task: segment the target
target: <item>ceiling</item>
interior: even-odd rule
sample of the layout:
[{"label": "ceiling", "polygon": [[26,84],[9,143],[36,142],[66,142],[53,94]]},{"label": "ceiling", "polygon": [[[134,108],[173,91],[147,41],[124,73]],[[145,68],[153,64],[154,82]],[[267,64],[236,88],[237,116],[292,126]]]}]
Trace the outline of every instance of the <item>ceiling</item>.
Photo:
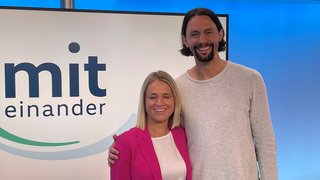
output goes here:
[{"label": "ceiling", "polygon": [[261,2],[267,3],[265,2],[276,3],[320,3],[320,0],[217,0],[215,1],[228,2],[250,2],[254,3]]}]

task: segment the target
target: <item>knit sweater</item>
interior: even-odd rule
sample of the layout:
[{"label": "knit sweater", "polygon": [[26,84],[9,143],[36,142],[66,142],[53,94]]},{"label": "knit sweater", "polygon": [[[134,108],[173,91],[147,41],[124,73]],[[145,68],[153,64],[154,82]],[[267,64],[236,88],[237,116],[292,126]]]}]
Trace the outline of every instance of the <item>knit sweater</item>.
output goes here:
[{"label": "knit sweater", "polygon": [[228,61],[227,65],[219,74],[212,78],[207,80],[195,80],[190,77],[187,72],[176,79],[177,84],[181,94],[184,117],[189,151],[192,167],[193,179],[198,180],[257,180],[260,175],[261,180],[277,180],[277,174],[276,147],[272,124],[270,118],[267,95],[265,85],[262,77],[257,71]]}]

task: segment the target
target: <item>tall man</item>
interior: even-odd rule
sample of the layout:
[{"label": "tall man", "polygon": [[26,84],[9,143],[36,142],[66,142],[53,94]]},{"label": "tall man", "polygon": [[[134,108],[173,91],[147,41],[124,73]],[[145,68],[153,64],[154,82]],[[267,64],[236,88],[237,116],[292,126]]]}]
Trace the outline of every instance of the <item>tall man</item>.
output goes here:
[{"label": "tall man", "polygon": [[[175,80],[181,93],[183,111],[189,151],[192,167],[193,179],[200,180],[214,179],[221,180],[256,180],[260,177],[263,180],[277,180],[277,174],[276,147],[272,124],[270,118],[267,95],[265,85],[262,77],[257,71],[235,63],[221,59],[218,52],[225,50],[224,30],[216,14],[209,9],[201,8],[197,8],[189,11],[184,18],[181,31],[182,43],[181,53],[186,56],[194,56],[196,65]],[[111,164],[115,160],[113,152],[118,152],[111,147],[109,154],[109,160]]]}]

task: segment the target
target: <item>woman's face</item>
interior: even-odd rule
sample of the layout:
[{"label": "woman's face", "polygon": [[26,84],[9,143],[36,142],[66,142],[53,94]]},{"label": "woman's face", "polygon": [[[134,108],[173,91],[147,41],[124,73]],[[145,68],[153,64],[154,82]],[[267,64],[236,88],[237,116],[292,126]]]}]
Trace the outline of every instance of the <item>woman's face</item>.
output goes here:
[{"label": "woman's face", "polygon": [[169,85],[163,81],[157,80],[149,84],[149,85],[146,90],[145,99],[145,105],[147,116],[147,121],[149,124],[153,124],[164,123],[168,124],[168,120],[171,114],[173,113],[174,109],[174,100],[173,93]]}]

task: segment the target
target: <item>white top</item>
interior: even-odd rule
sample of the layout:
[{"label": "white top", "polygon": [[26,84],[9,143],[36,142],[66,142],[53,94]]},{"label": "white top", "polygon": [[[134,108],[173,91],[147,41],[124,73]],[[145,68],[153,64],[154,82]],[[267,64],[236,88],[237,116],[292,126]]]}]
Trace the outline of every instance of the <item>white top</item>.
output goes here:
[{"label": "white top", "polygon": [[257,180],[260,168],[261,180],[277,180],[277,166],[275,140],[269,112],[266,89],[262,77],[257,71],[228,61],[227,64],[221,73],[211,79],[198,81],[193,79],[186,73],[179,77],[176,81],[181,94],[182,104],[184,115],[186,135],[187,135],[189,153],[192,167],[193,179],[198,180]]},{"label": "white top", "polygon": [[153,144],[160,166],[162,178],[162,180],[185,180],[186,178],[186,167],[185,163],[178,150],[174,142],[173,136],[172,135],[170,131],[167,135],[161,137],[153,138],[152,139]]}]

